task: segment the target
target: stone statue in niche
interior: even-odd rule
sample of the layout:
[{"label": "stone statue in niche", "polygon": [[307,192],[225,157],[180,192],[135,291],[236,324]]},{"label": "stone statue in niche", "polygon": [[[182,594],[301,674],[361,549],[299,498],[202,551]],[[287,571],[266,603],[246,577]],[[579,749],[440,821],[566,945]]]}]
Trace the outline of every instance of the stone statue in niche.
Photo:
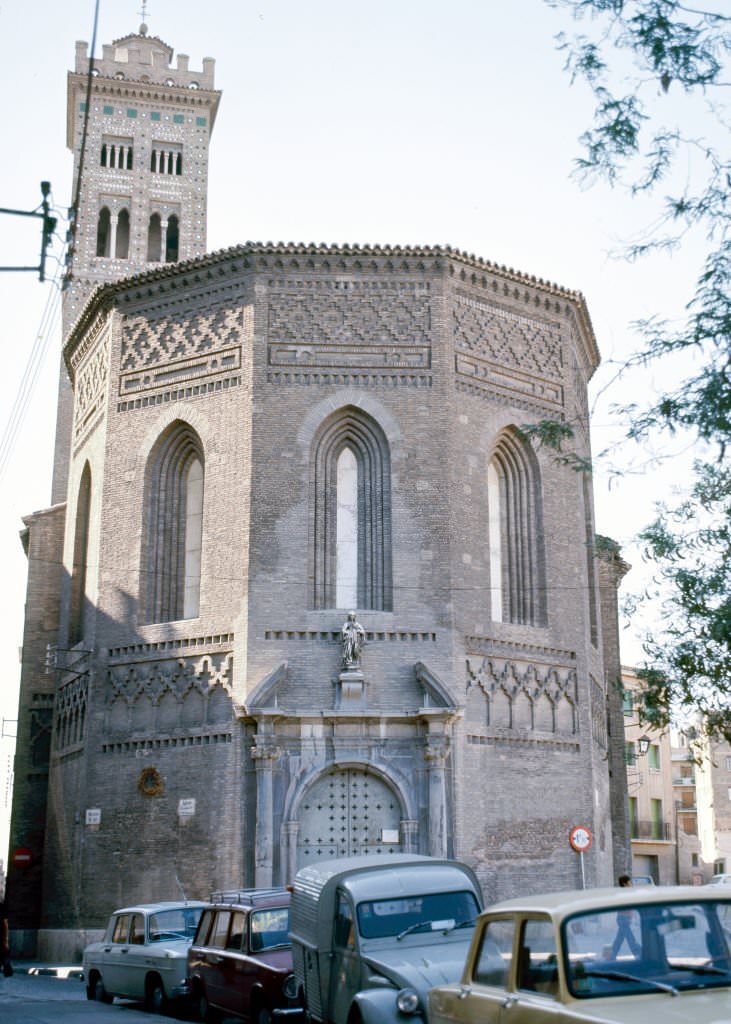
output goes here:
[{"label": "stone statue in niche", "polygon": [[362,626],[357,622],[355,611],[350,611],[341,631],[343,649],[342,664],[345,669],[360,668],[360,655],[365,642],[365,632]]}]

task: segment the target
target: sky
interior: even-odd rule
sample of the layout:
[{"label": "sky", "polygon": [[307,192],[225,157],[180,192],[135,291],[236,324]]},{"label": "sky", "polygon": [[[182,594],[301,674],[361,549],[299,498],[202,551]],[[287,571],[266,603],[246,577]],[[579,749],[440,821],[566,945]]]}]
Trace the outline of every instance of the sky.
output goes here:
[{"label": "sky", "polygon": [[[591,383],[594,453],[619,443],[628,424],[613,405],[634,398],[641,402],[667,383],[664,369],[650,368],[615,383],[616,365],[638,348],[629,324],[645,315],[679,315],[698,274],[702,249],[692,237],[678,252],[631,264],[611,256],[621,242],[640,233],[657,217],[657,206],[603,185],[587,188],[571,177],[579,137],[591,122],[592,100],[584,86],[572,87],[553,37],[573,27],[568,15],[539,0],[372,0],[367,4],[338,0],[148,0],[145,14],[150,33],[190,57],[190,68],[201,68],[204,56],[216,59],[216,87],[224,91],[210,146],[208,250],[216,250],[250,240],[450,246],[584,293],[604,362]],[[16,717],[27,563],[18,537],[24,516],[49,505],[60,346],[58,286],[31,273],[0,273],[0,358],[5,384],[0,393],[0,495],[0,625],[6,664],[0,680],[0,860],[5,858],[9,809],[7,782]],[[61,234],[71,194],[72,156],[66,148],[66,72],[73,67],[75,40],[92,41],[94,0],[42,0],[26,5],[0,0],[0,66],[4,80],[3,157],[0,161],[0,207],[32,211],[40,203],[40,181],[50,181]],[[677,458],[654,465],[652,451],[623,444],[609,460],[599,460],[594,473],[597,531],[618,541],[632,569],[622,590],[641,590],[650,572],[632,538],[653,516],[653,503],[681,482],[689,455],[680,441]],[[35,265],[38,261],[40,221],[0,215],[0,266]],[[142,18],[140,0],[101,0],[97,47],[138,30]],[[653,624],[651,613],[630,623],[621,635],[623,664],[638,664],[642,657],[640,635]],[[671,91],[662,101],[670,118],[688,102]],[[46,268],[52,279],[63,251],[57,240]],[[631,470],[618,478],[615,466]]]}]

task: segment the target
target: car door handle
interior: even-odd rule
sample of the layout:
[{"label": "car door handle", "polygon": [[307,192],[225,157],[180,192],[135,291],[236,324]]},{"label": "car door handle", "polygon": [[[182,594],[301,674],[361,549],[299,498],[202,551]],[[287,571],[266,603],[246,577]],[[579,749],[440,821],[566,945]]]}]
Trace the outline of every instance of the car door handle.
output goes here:
[{"label": "car door handle", "polygon": [[107,947],[104,947],[104,952],[107,953],[111,952],[112,948],[111,946]]},{"label": "car door handle", "polygon": [[506,1009],[510,1009],[517,1001],[515,996],[510,995],[505,998],[501,1004],[502,1008]]},{"label": "car door handle", "polygon": [[218,964],[222,963],[224,959],[223,956],[217,955],[209,955],[207,958],[210,963],[214,964]]},{"label": "car door handle", "polygon": [[123,948],[121,951],[122,954],[128,954],[129,950],[127,948]]}]

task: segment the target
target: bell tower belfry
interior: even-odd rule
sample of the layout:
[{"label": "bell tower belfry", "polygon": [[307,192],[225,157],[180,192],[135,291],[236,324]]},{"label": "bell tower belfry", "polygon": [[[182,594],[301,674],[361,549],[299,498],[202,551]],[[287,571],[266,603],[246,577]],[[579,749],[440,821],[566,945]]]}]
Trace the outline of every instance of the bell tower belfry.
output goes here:
[{"label": "bell tower belfry", "polygon": [[[209,142],[221,95],[214,87],[214,59],[204,57],[201,70],[190,70],[188,56],[179,53],[173,67],[173,49],[157,37],[150,36],[144,23],[137,32],[103,45],[101,58],[90,58],[86,42],[77,42],[74,70],[68,73],[67,144],[74,154],[74,193],[72,200],[76,219],[63,308],[63,333],[65,339],[95,287],[166,264],[190,259],[206,252],[207,187]],[[52,503],[65,500],[72,401],[70,387],[62,367],[56,438]]]}]

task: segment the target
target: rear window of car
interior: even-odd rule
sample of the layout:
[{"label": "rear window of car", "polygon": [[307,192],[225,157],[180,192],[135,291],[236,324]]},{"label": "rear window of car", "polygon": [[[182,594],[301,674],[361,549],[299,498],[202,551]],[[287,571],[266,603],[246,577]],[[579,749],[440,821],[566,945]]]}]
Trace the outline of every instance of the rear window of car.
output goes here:
[{"label": "rear window of car", "polygon": [[226,944],[226,949],[232,951],[241,951],[246,919],[244,913],[240,911],[234,911],[232,918],[230,932],[228,940]]},{"label": "rear window of car", "polygon": [[182,939],[192,939],[196,932],[196,929],[202,913],[202,908],[182,907],[167,910],[151,915],[149,921],[149,942],[168,941]]},{"label": "rear window of car", "polygon": [[129,930],[129,915],[125,914],[126,915],[120,915],[115,919],[113,929],[111,942],[115,943],[126,943]]},{"label": "rear window of car", "polygon": [[216,913],[216,918],[208,941],[208,945],[215,948],[225,948],[228,934],[231,912],[226,910],[221,910]]},{"label": "rear window of car", "polygon": [[201,917],[193,943],[200,945],[205,945],[207,941],[213,919],[215,915],[214,911],[209,909],[204,911]]}]

